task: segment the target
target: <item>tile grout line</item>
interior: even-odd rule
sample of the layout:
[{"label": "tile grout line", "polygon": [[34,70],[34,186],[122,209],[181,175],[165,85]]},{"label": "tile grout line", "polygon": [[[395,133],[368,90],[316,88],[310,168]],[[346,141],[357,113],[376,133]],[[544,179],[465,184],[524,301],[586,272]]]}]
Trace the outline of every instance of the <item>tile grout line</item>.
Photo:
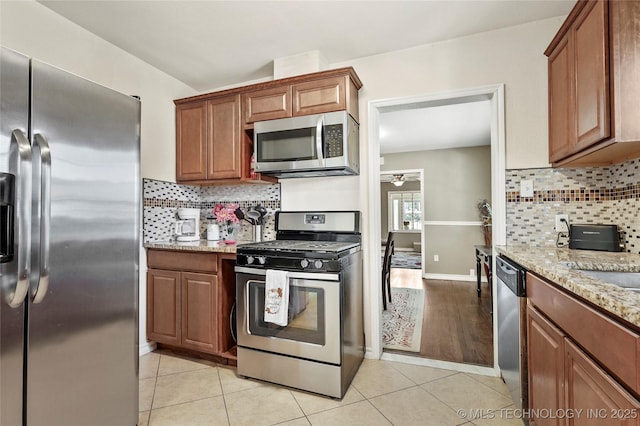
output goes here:
[{"label": "tile grout line", "polygon": [[227,420],[228,425],[231,425],[231,422],[229,414],[229,410],[227,405],[226,396],[224,388],[222,384],[222,380],[220,376],[220,371],[218,368],[218,379],[219,381],[222,394],[221,394],[223,401],[223,402],[225,409],[225,413]]}]

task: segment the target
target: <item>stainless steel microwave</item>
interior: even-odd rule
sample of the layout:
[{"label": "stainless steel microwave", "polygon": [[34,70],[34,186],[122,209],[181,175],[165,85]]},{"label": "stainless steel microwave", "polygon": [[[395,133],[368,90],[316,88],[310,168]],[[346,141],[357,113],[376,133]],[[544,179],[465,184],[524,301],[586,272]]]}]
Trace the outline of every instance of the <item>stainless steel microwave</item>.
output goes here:
[{"label": "stainless steel microwave", "polygon": [[359,124],[345,111],[272,120],[254,123],[254,149],[255,171],[281,178],[353,175],[359,174]]}]

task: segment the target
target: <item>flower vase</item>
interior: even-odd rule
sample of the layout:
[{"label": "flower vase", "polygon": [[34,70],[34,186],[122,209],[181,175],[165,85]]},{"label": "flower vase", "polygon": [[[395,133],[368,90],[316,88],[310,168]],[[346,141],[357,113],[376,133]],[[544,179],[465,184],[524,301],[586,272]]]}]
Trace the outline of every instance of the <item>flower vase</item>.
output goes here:
[{"label": "flower vase", "polygon": [[236,242],[238,230],[238,226],[233,223],[228,223],[221,226],[221,230],[222,238],[226,244],[233,244]]}]

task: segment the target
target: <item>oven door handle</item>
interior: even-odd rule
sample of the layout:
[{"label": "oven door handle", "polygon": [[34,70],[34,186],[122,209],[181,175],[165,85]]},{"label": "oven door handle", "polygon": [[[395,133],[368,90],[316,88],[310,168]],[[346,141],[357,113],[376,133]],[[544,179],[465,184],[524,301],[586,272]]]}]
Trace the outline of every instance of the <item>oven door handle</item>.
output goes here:
[{"label": "oven door handle", "polygon": [[[336,281],[340,281],[340,275],[336,273],[318,273],[296,272],[289,272],[287,276],[291,279],[304,279],[313,280]],[[266,269],[261,269],[246,267],[235,267],[235,272],[239,273],[243,273],[251,275],[255,275],[266,276]]]}]

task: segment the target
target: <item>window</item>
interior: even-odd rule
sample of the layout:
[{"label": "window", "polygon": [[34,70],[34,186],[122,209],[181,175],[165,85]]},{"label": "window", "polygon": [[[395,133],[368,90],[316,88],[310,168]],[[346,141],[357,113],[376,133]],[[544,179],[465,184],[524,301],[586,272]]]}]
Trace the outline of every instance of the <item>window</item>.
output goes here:
[{"label": "window", "polygon": [[389,230],[394,232],[401,231],[407,231],[420,232],[422,219],[422,199],[420,191],[390,191],[388,194],[388,214]]}]

